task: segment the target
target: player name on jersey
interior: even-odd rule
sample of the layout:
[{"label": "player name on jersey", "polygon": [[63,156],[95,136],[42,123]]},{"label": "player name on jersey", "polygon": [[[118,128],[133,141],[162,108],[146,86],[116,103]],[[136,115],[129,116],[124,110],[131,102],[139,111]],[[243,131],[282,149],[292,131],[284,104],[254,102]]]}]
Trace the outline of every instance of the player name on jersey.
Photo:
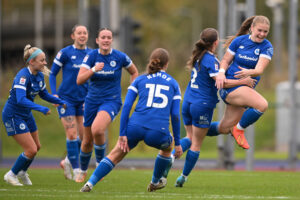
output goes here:
[{"label": "player name on jersey", "polygon": [[165,74],[160,73],[158,72],[159,73],[151,74],[147,75],[148,80],[149,79],[157,77],[160,77],[168,81],[169,81],[172,79]]}]

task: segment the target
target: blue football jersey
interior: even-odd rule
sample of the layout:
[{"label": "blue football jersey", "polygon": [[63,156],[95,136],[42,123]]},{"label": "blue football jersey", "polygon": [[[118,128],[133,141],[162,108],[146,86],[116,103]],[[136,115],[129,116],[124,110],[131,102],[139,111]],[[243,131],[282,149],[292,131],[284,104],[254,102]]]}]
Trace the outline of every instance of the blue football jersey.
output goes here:
[{"label": "blue football jersey", "polygon": [[[84,58],[92,49],[87,48],[85,49],[77,49],[74,44],[66,47],[59,51],[54,60],[52,68],[52,72],[51,76],[56,76],[61,67],[62,70],[62,81],[59,87],[57,94],[62,98],[69,102],[73,102],[75,103],[84,101],[87,94],[88,88],[88,82],[81,85],[77,85],[76,81],[79,70],[81,65]],[[51,83],[57,80],[50,77],[50,83],[52,94],[56,94],[56,84]]]},{"label": "blue football jersey", "polygon": [[184,100],[192,103],[200,105],[204,105],[208,107],[215,107],[218,102],[217,89],[215,85],[215,81],[212,77],[217,76],[219,69],[219,62],[217,58],[213,54],[206,52],[203,56],[200,62],[195,63],[191,73],[191,80],[188,85],[184,96]]},{"label": "blue football jersey", "polygon": [[179,86],[176,80],[171,77],[170,75],[163,71],[152,74],[145,74],[138,77],[135,80],[129,87],[128,89],[138,93],[139,99],[134,111],[129,121],[130,124],[136,124],[148,128],[169,133],[169,121],[171,110],[172,102],[175,100],[181,100],[181,95]]},{"label": "blue football jersey", "polygon": [[87,54],[83,61],[82,67],[89,69],[93,68],[97,63],[104,62],[104,67],[102,70],[95,73],[91,76],[87,99],[92,101],[101,99],[102,100],[115,100],[121,102],[121,82],[122,68],[124,67],[126,68],[131,66],[132,62],[130,58],[124,53],[120,51],[112,49],[109,55],[103,55],[100,53],[100,49],[96,49]]},{"label": "blue football jersey", "polygon": [[[231,79],[238,79],[234,77],[235,73],[235,72],[240,71],[239,66],[248,69],[255,69],[257,63],[260,57],[263,57],[271,60],[271,59],[273,55],[273,48],[271,43],[266,39],[264,39],[261,43],[253,42],[250,37],[250,35],[241,35],[243,36],[236,37],[232,42],[229,47],[227,51],[229,51],[233,56],[234,54],[234,58],[231,64],[226,72],[226,78]],[[257,76],[259,77],[254,77],[255,79],[259,81],[261,77]]]},{"label": "blue football jersey", "polygon": [[37,73],[37,75],[33,75],[31,72],[29,67],[28,67],[21,69],[17,74],[12,85],[12,89],[10,90],[10,94],[8,98],[7,103],[11,110],[13,110],[15,114],[25,117],[30,115],[31,111],[31,108],[25,107],[17,104],[16,89],[18,88],[26,91],[26,98],[33,102],[36,95],[38,95],[41,91],[46,90],[46,85],[44,79],[44,75],[40,72]]}]

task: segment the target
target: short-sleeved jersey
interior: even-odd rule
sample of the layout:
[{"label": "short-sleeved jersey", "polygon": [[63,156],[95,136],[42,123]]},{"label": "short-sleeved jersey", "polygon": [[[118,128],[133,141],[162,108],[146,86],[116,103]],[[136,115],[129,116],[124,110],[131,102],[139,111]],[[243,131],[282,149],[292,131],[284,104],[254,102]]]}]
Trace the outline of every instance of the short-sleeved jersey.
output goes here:
[{"label": "short-sleeved jersey", "polygon": [[93,67],[98,63],[104,62],[104,68],[100,71],[96,72],[91,76],[87,99],[93,101],[98,99],[105,100],[115,100],[121,102],[121,84],[120,86],[122,71],[123,67],[127,68],[131,66],[132,62],[130,58],[124,53],[120,51],[113,49],[111,51],[108,55],[103,55],[100,53],[100,49],[96,49],[87,54],[83,61],[82,67],[89,69]]},{"label": "short-sleeved jersey", "polygon": [[30,115],[32,109],[24,107],[17,104],[16,94],[16,90],[17,88],[21,89],[26,90],[26,98],[32,101],[33,102],[36,95],[38,95],[40,91],[45,90],[46,86],[44,79],[44,75],[40,72],[39,72],[35,75],[32,74],[29,68],[30,67],[25,67],[18,72],[13,82],[9,97],[8,98],[7,104],[14,110],[14,113],[19,114],[17,115],[26,117]]},{"label": "short-sleeved jersey", "polygon": [[200,105],[204,105],[208,107],[215,107],[218,102],[217,89],[215,85],[215,81],[212,77],[216,76],[219,71],[219,62],[217,58],[213,54],[206,52],[203,56],[199,65],[199,60],[195,63],[191,73],[191,80],[188,85],[184,96],[184,100],[192,103]]},{"label": "short-sleeved jersey", "polygon": [[139,97],[139,99],[135,109],[129,121],[130,124],[136,124],[148,128],[164,132],[169,132],[169,121],[172,104],[173,101],[177,100],[181,101],[181,95],[179,86],[176,80],[171,77],[170,75],[163,71],[152,74],[145,74],[138,77],[135,80],[129,87],[129,89],[137,93]]},{"label": "short-sleeved jersey", "polygon": [[[229,47],[227,51],[229,51],[233,56],[234,54],[234,58],[231,64],[226,72],[226,78],[231,79],[238,79],[234,77],[235,73],[235,72],[240,71],[239,66],[248,69],[254,69],[260,57],[263,57],[271,60],[271,59],[273,55],[273,48],[271,43],[266,39],[264,39],[261,43],[253,42],[250,37],[250,35],[241,35],[243,36],[236,37],[232,42]],[[254,77],[258,82],[260,78],[261,77],[257,76],[259,77]]]},{"label": "short-sleeved jersey", "polygon": [[[76,81],[78,73],[79,73],[80,67],[84,58],[92,49],[87,48],[85,49],[78,49],[73,45],[71,45],[64,48],[60,51],[59,51],[54,60],[54,65],[56,64],[58,66],[62,68],[62,81],[59,87],[58,92],[59,97],[60,97],[70,102],[75,102],[75,103],[84,101],[85,98],[87,94],[88,88],[88,82],[84,84],[80,85],[77,85]],[[53,90],[52,93],[54,92]]]}]

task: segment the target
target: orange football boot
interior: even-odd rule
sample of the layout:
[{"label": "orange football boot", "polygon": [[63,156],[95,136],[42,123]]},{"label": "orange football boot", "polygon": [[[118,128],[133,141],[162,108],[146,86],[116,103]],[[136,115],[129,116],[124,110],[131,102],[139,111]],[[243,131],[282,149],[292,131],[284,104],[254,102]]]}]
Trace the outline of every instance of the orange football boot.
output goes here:
[{"label": "orange football boot", "polygon": [[233,129],[231,132],[232,132],[232,136],[234,137],[236,141],[239,146],[245,149],[249,149],[250,147],[244,134],[244,130],[242,130],[238,129],[235,125]]}]

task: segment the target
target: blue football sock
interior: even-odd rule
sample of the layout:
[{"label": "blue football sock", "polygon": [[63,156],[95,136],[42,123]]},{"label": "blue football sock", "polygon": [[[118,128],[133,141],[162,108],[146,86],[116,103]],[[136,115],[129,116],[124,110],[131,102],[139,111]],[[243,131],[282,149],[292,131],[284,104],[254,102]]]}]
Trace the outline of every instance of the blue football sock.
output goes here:
[{"label": "blue football sock", "polygon": [[92,155],[92,152],[87,152],[87,153],[80,151],[80,156],[79,154],[80,160],[80,162],[81,170],[86,171],[88,168],[89,162]]},{"label": "blue football sock", "polygon": [[29,159],[29,158],[25,156],[24,152],[20,154],[13,166],[11,170],[16,176],[19,172],[20,171],[25,167],[26,167],[26,166],[31,159]]},{"label": "blue football sock", "polygon": [[188,176],[194,167],[199,157],[200,153],[200,151],[195,151],[189,150],[187,153],[185,162],[183,172],[182,174],[185,176]]},{"label": "blue football sock", "polygon": [[239,123],[242,128],[246,128],[257,121],[262,115],[264,113],[259,111],[256,109],[252,108],[248,108],[244,113]]},{"label": "blue football sock", "polygon": [[219,121],[215,122],[212,122],[207,133],[207,136],[217,136],[221,133],[218,132]]},{"label": "blue football sock", "polygon": [[163,174],[163,173],[171,161],[171,157],[165,157],[161,155],[157,155],[155,163],[154,168],[152,179],[152,183],[158,183]]},{"label": "blue football sock", "polygon": [[93,173],[88,182],[89,182],[93,185],[94,185],[98,182],[105,176],[113,169],[115,165],[113,163],[109,158],[106,157],[102,159],[98,166]]},{"label": "blue football sock", "polygon": [[67,156],[71,164],[73,169],[78,168],[79,166],[79,156],[78,147],[78,143],[77,139],[73,140],[71,140],[67,139],[66,143],[67,151]]},{"label": "blue football sock", "polygon": [[[183,137],[185,138],[180,139],[180,143],[182,148],[183,153],[184,152],[188,149],[189,149],[191,145],[191,140],[187,137]],[[173,149],[172,154],[173,156],[175,153],[175,149]]]},{"label": "blue football sock", "polygon": [[99,162],[104,158],[106,146],[106,144],[100,145],[98,145],[94,144],[94,146],[96,161],[97,163],[101,163]]},{"label": "blue football sock", "polygon": [[82,142],[80,138],[79,139],[79,135],[77,138],[78,150],[78,155],[79,153],[81,148],[81,144]]},{"label": "blue football sock", "polygon": [[29,159],[29,157],[27,162],[22,169],[22,170],[26,172],[33,161],[34,159],[35,158]]}]

